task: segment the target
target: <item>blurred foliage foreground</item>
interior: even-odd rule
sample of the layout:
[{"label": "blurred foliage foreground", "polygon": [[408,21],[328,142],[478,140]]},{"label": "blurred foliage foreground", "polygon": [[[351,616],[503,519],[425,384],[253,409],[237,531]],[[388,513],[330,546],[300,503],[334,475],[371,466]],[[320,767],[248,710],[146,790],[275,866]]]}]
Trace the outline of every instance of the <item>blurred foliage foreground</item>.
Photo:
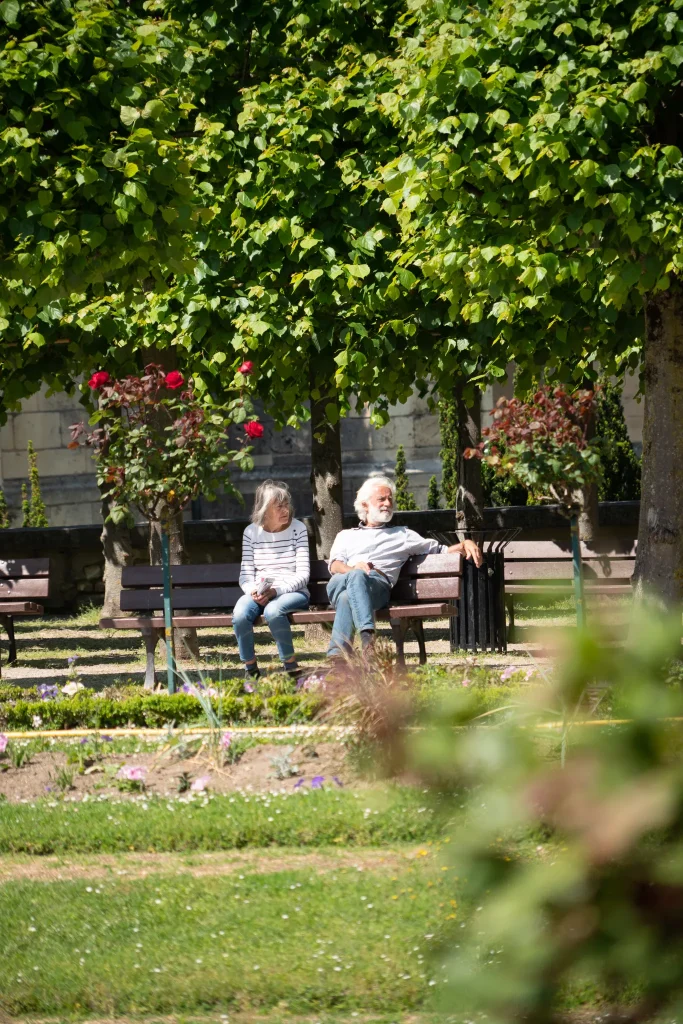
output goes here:
[{"label": "blurred foliage foreground", "polygon": [[558,702],[568,709],[565,727],[587,686],[598,680],[619,687],[628,723],[589,727],[576,720],[550,757],[547,745],[539,742],[532,715],[541,720],[548,716],[532,708],[494,728],[452,729],[472,721],[467,695],[457,694],[431,714],[427,729],[397,735],[402,762],[434,791],[452,797],[455,826],[449,846],[452,873],[461,901],[443,952],[450,984],[444,987],[447,1011],[495,1022],[567,1020],[566,1009],[600,1006],[600,1021],[643,1021],[656,1017],[675,1021],[683,1006],[683,725],[682,688],[665,684],[672,658],[680,659],[681,616],[675,621],[647,620],[627,650],[610,650],[589,634],[579,638],[557,668]]}]

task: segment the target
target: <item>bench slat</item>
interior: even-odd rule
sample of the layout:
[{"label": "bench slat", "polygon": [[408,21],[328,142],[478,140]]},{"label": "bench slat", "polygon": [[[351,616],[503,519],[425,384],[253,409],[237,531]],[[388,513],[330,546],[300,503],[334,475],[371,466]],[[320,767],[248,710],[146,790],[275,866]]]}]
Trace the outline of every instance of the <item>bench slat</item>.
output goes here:
[{"label": "bench slat", "polygon": [[[455,614],[455,608],[449,603],[433,603],[421,605],[400,605],[376,612],[378,620],[388,621],[392,618],[435,618],[448,617]],[[151,628],[163,630],[164,622],[162,618],[154,617],[132,616],[134,617],[109,617],[101,619],[99,625],[103,628],[138,629],[147,629]],[[173,615],[173,625],[180,627],[226,627],[232,625],[232,616],[228,614],[208,614],[204,615]],[[306,624],[316,622],[333,622],[335,613],[330,609],[323,611],[294,612],[288,617],[293,624]],[[265,621],[260,617],[254,625],[262,625]]]},{"label": "bench slat", "polygon": [[[505,594],[519,595],[532,594],[536,595],[559,594],[568,596],[573,594],[572,581],[568,580],[564,584],[560,581],[548,584],[529,584],[517,583],[505,587]],[[633,586],[629,583],[594,583],[589,580],[584,580],[586,594],[633,594]]]},{"label": "bench slat", "polygon": [[49,578],[30,578],[26,578],[14,579],[0,578],[0,600],[5,598],[12,599],[20,598],[47,597],[49,593]]},{"label": "bench slat", "polygon": [[39,614],[43,614],[44,610],[42,605],[29,601],[20,602],[0,600],[0,615],[21,615],[25,614],[30,615]]},{"label": "bench slat", "polygon": [[[192,587],[213,586],[223,586],[237,583],[239,579],[240,567],[239,563],[209,563],[198,565],[187,565],[171,566],[171,576],[174,586]],[[461,576],[461,556],[457,554],[447,555],[438,554],[411,557],[402,567],[400,578],[407,578],[444,575],[453,576]],[[163,583],[161,566],[140,566],[124,566],[122,573],[122,587],[129,588],[161,587]],[[311,564],[311,581],[316,582],[329,580],[330,574],[326,561],[314,560]]]},{"label": "bench slat", "polygon": [[10,578],[27,577],[48,576],[49,572],[49,558],[42,558],[38,559],[20,559],[0,560],[0,578],[6,577]]},{"label": "bench slat", "polygon": [[[504,553],[506,561],[521,559],[535,561],[570,558],[572,557],[569,535],[568,533],[566,543],[543,540],[514,540],[505,546]],[[597,549],[589,546],[581,541],[581,548],[582,558],[586,559],[605,558],[635,558],[637,550],[637,541],[625,540],[620,544],[619,540],[613,537],[608,539]]]},{"label": "bench slat", "polygon": [[[460,577],[447,577],[423,579],[419,578],[400,580],[392,591],[392,602],[422,601],[438,599],[442,601],[456,599],[459,595]],[[237,601],[243,595],[239,587],[187,588],[172,588],[172,598],[174,607],[191,609],[212,608],[233,608]],[[121,591],[120,606],[122,611],[156,610],[163,608],[163,592],[159,589],[125,590]],[[311,603],[328,604],[326,590],[322,584],[312,584],[310,588],[311,594]]]},{"label": "bench slat", "polygon": [[[573,568],[571,557],[564,561],[523,561],[511,562],[505,561],[505,580],[542,579],[573,579]],[[634,573],[635,561],[631,559],[611,559],[605,563],[583,560],[584,578],[586,582],[592,578],[609,579],[630,579]]]}]

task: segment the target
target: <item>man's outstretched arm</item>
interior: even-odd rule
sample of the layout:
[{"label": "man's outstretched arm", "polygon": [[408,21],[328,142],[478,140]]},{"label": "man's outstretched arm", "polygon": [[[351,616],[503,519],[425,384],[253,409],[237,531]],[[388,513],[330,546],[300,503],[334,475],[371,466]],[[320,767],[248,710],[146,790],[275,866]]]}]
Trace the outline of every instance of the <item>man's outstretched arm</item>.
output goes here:
[{"label": "man's outstretched arm", "polygon": [[475,564],[478,568],[483,562],[483,558],[481,550],[477,544],[471,540],[467,539],[460,543],[452,545],[448,548],[448,553],[457,553],[461,554],[466,558],[474,561]]}]

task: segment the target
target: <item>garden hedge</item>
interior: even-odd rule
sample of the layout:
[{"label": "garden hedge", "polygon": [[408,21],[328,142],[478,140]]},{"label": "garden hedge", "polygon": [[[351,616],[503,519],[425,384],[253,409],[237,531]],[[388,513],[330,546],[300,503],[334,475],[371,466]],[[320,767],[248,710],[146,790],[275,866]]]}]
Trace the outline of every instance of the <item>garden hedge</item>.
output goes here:
[{"label": "garden hedge", "polygon": [[[157,694],[134,696],[121,699],[101,698],[88,693],[80,693],[73,697],[54,700],[36,700],[16,699],[16,695],[8,696],[7,690],[17,690],[23,695],[20,687],[2,687],[0,694],[0,729],[22,731],[32,729],[35,715],[42,721],[39,728],[50,729],[138,727],[162,727],[171,723],[178,725],[201,722],[204,718],[200,702],[193,696],[181,693],[173,695]],[[212,704],[224,724],[280,724],[309,721],[317,711],[318,705],[309,695],[290,694],[262,697],[255,693],[213,700]]]}]

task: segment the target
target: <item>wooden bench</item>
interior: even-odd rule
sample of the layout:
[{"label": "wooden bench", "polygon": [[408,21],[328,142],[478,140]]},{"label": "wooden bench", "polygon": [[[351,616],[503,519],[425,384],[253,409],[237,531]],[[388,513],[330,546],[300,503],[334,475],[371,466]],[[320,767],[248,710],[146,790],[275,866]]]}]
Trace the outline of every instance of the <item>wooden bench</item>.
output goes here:
[{"label": "wooden bench", "polygon": [[[513,540],[504,550],[505,601],[509,619],[509,631],[514,630],[514,600],[516,596],[529,595],[571,596],[573,592],[573,562],[568,532],[566,545],[551,541]],[[632,593],[631,581],[635,567],[636,543],[626,542],[622,545],[612,541],[601,550],[595,550],[582,543],[581,548],[585,596],[598,595],[628,595]]]},{"label": "wooden bench", "polygon": [[0,623],[6,631],[9,641],[9,649],[8,664],[15,664],[17,660],[16,643],[14,628],[14,620],[15,616],[44,615],[44,608],[33,599],[49,597],[49,559],[15,559],[0,561]]},{"label": "wooden bench", "polygon": [[[403,567],[398,581],[391,593],[390,605],[377,613],[378,620],[390,622],[399,663],[404,665],[404,646],[407,633],[412,629],[418,641],[420,665],[427,661],[423,619],[457,616],[456,601],[460,594],[461,555],[420,555],[409,559]],[[213,628],[232,625],[232,615],[224,609],[233,609],[242,592],[238,585],[240,567],[238,563],[172,566],[172,599],[174,609],[190,609],[194,611],[174,611],[173,624],[180,627]],[[122,570],[121,612],[147,613],[128,616],[102,618],[99,625],[104,628],[136,629],[142,632],[146,649],[145,688],[153,688],[155,683],[154,666],[155,649],[163,631],[163,617],[153,614],[163,608],[162,571],[160,566],[129,566]],[[328,600],[325,586],[330,576],[326,562],[313,562],[309,587],[312,609],[289,614],[292,624],[324,623],[333,622],[335,613]],[[265,621],[259,617],[256,626]]]}]

